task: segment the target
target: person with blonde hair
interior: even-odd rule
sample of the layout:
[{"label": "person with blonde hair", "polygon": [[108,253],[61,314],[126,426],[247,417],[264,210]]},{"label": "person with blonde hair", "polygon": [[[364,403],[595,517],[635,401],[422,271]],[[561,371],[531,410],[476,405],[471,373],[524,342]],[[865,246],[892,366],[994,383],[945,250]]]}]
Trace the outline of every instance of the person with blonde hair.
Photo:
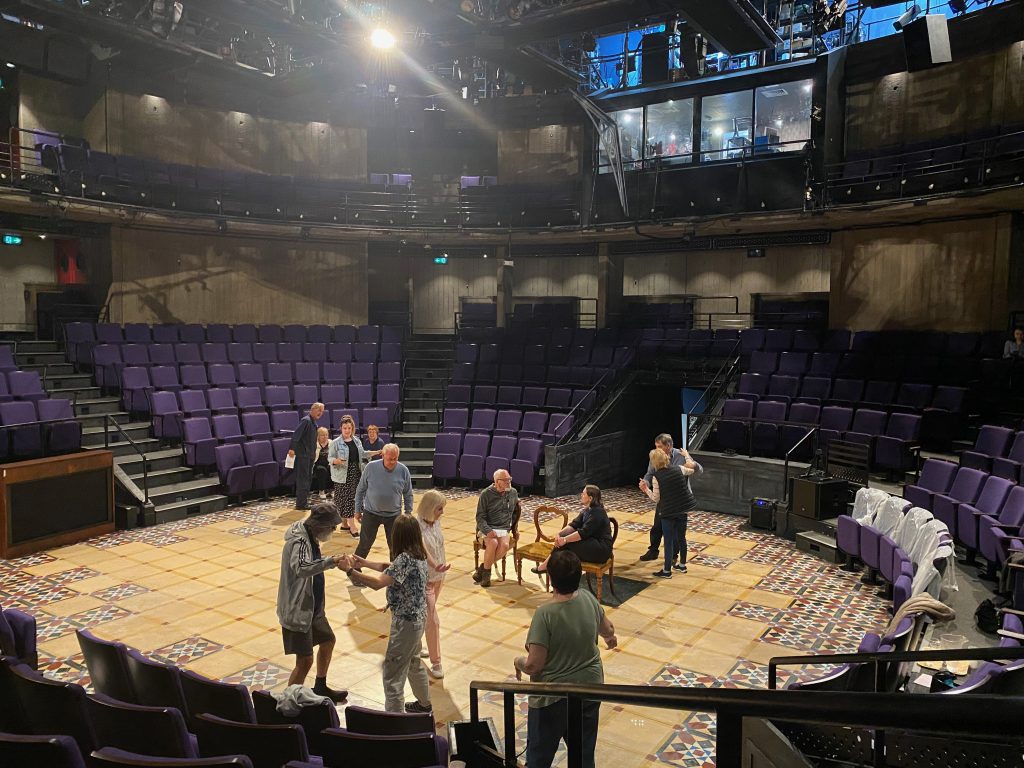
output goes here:
[{"label": "person with blonde hair", "polygon": [[331,442],[329,453],[331,477],[334,484],[334,502],[338,507],[342,517],[342,529],[347,530],[352,537],[358,538],[360,533],[358,523],[355,517],[355,495],[362,473],[362,468],[367,459],[366,454],[361,442],[355,435],[355,422],[351,415],[346,414],[341,417],[339,426],[341,434]]},{"label": "person with blonde hair", "polygon": [[[638,486],[656,505],[656,517],[660,522],[665,543],[664,567],[652,575],[663,579],[671,578],[673,569],[682,573],[687,573],[687,553],[686,534],[688,513],[697,506],[688,478],[698,471],[702,471],[702,467],[687,454],[685,462],[682,466],[673,465],[671,457],[659,447],[649,452],[650,465],[653,470],[651,484],[642,478]],[[674,561],[678,554],[679,562]]]},{"label": "person with blonde hair", "polygon": [[443,679],[440,648],[440,623],[437,608],[437,603],[446,573],[452,566],[445,560],[444,538],[440,523],[444,510],[446,499],[439,491],[431,489],[425,492],[419,502],[416,511],[427,556],[428,570],[426,593],[427,610],[425,624],[426,653],[430,663],[427,669],[428,674],[435,679]]}]

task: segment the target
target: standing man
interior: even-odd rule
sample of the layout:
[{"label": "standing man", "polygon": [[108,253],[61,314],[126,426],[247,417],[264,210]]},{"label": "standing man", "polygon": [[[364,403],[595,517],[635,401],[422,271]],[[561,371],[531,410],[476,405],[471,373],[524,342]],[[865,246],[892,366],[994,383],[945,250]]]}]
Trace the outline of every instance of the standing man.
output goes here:
[{"label": "standing man", "polygon": [[347,691],[328,688],[326,679],[335,643],[335,636],[325,614],[325,570],[338,566],[342,561],[341,557],[321,556],[320,544],[330,539],[334,529],[341,522],[341,516],[334,504],[320,502],[312,511],[306,520],[293,523],[287,530],[282,555],[277,606],[277,613],[282,629],[285,654],[295,654],[295,666],[289,677],[288,685],[303,685],[314,661],[313,648],[318,646],[314,692],[340,703],[347,698]]},{"label": "standing man", "polygon": [[[663,433],[656,436],[654,447],[664,452],[670,458],[670,466],[681,467],[692,461],[690,454],[685,450],[673,448],[673,437],[669,434]],[[658,559],[663,534],[660,517],[656,508],[655,515],[649,535],[650,544],[648,551],[639,558],[642,561],[653,561]],[[649,463],[647,470],[639,486],[646,496],[645,486],[651,487],[655,472],[654,466]],[[693,462],[691,469],[703,471],[699,464]]]},{"label": "standing man", "polygon": [[489,587],[492,565],[505,556],[510,546],[510,537],[514,514],[518,501],[518,493],[512,486],[512,480],[508,471],[500,469],[493,474],[493,484],[487,487],[480,495],[476,512],[477,536],[482,539],[485,549],[483,563],[472,576],[483,587]]},{"label": "standing man", "polygon": [[300,420],[292,437],[289,450],[287,455],[294,458],[294,467],[296,483],[296,509],[309,510],[308,498],[310,490],[317,443],[317,428],[316,421],[322,416],[325,406],[320,402],[312,404],[307,415]]},{"label": "standing man", "polygon": [[399,462],[400,448],[391,442],[382,448],[382,460],[368,463],[360,478],[355,497],[355,518],[361,525],[359,540],[355,554],[364,559],[374,544],[379,527],[383,524],[390,554],[392,529],[399,514],[404,510],[405,514],[412,515],[413,503],[413,493],[411,475],[407,467]]}]

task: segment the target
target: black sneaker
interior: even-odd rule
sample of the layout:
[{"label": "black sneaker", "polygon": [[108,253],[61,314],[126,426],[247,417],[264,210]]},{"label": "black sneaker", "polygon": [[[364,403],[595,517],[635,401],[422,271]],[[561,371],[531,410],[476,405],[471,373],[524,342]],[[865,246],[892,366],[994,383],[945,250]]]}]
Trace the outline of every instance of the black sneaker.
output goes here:
[{"label": "black sneaker", "polygon": [[668,579],[672,577],[672,572],[670,571],[660,570],[653,573],[653,576],[664,579]]},{"label": "black sneaker", "polygon": [[312,690],[315,694],[329,698],[335,703],[342,703],[347,699],[348,693],[346,690],[335,690],[325,686],[314,686]]},{"label": "black sneaker", "polygon": [[674,570],[683,573],[687,573],[687,566],[681,563],[677,563],[672,566]]},{"label": "black sneaker", "polygon": [[659,551],[655,549],[650,549],[638,559],[641,561],[651,561],[659,559]]},{"label": "black sneaker", "polygon": [[474,582],[480,582],[483,575],[483,571],[482,567],[478,567],[474,572],[472,577]]},{"label": "black sneaker", "polygon": [[432,704],[423,705],[416,701],[415,701],[405,703],[404,708],[406,713],[420,714],[423,713],[432,713]]}]

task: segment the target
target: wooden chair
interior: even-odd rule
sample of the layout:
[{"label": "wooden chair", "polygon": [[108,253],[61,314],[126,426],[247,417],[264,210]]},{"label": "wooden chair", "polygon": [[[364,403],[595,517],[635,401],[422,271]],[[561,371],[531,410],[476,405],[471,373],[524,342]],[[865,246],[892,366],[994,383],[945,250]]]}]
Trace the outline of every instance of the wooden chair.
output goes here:
[{"label": "wooden chair", "polygon": [[[510,532],[510,550],[514,559],[514,563],[518,562],[516,559],[516,555],[519,538],[519,532],[518,527],[522,511],[521,502],[517,501],[513,514]],[[480,554],[484,548],[483,537],[478,530],[474,538],[474,555],[475,569],[479,569],[480,563]],[[506,559],[508,552],[505,556],[501,558],[501,578],[503,582],[506,578]]]},{"label": "wooden chair", "polygon": [[[535,509],[533,515],[536,532],[535,542],[518,548],[515,554],[515,563],[519,585],[522,584],[522,561],[525,559],[539,563],[543,562],[551,553],[554,547],[554,541],[556,533],[568,526],[568,513],[554,507],[541,505]],[[541,529],[540,514],[550,512],[561,518],[561,524],[553,535],[549,536]],[[545,575],[545,589],[549,589],[549,581]]]},{"label": "wooden chair", "polygon": [[[606,572],[609,576],[609,587],[613,596],[618,597],[614,591],[614,548],[620,526],[614,517],[608,517],[612,530],[612,551],[608,560],[602,563],[596,563],[582,562],[582,570],[586,574],[588,587],[594,592],[599,604],[601,600],[603,576]],[[595,574],[597,578],[595,591],[591,582],[591,574]]]}]

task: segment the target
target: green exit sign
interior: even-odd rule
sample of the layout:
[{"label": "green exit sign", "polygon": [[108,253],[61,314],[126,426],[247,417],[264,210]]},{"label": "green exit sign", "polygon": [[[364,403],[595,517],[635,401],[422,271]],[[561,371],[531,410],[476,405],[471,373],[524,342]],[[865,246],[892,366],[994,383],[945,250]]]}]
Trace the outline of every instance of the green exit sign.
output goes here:
[{"label": "green exit sign", "polygon": [[443,265],[447,264],[448,260],[448,256],[438,256],[433,259],[435,264],[439,265]]},{"label": "green exit sign", "polygon": [[22,244],[23,240],[20,235],[10,234],[4,234],[3,239],[4,245],[15,246],[19,246]]}]

